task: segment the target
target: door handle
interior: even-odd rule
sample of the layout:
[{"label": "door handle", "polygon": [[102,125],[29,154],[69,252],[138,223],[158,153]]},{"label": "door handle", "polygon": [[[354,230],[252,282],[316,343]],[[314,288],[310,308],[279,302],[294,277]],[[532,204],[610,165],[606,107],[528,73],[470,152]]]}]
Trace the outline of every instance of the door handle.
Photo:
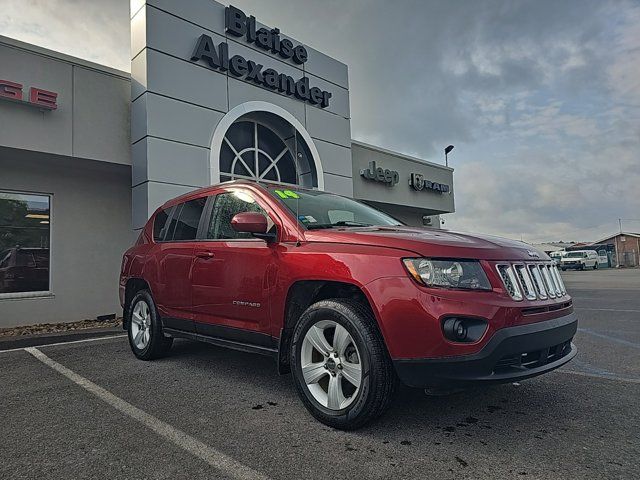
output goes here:
[{"label": "door handle", "polygon": [[196,252],[196,257],[206,259],[210,259],[215,257],[215,255],[213,252],[209,251],[199,251],[201,252]]}]

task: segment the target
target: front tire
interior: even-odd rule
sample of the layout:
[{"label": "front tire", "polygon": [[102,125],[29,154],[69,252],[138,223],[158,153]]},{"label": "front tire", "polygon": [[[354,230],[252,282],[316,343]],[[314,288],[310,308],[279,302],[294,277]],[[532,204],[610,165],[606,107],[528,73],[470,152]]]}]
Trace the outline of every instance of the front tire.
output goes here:
[{"label": "front tire", "polygon": [[356,429],[380,416],[391,404],[396,388],[397,378],[375,319],[367,308],[355,301],[343,299],[318,301],[304,312],[295,328],[290,353],[294,381],[299,395],[304,405],[315,418],[331,427],[344,430]]},{"label": "front tire", "polygon": [[598,269],[598,265],[597,261],[594,265],[593,269],[596,270]]},{"label": "front tire", "polygon": [[127,323],[127,328],[130,347],[135,356],[142,360],[152,360],[166,355],[172,346],[173,339],[164,336],[161,321],[156,308],[153,298],[148,290],[141,290],[132,298],[127,307],[125,320]]}]

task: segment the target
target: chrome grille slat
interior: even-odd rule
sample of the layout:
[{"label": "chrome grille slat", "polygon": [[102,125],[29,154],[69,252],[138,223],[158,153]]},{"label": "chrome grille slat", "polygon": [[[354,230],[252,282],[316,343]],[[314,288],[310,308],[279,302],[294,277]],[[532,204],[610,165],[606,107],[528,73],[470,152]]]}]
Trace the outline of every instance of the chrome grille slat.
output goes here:
[{"label": "chrome grille slat", "polygon": [[565,285],[558,268],[555,264],[551,266],[553,272],[555,276],[561,291],[561,294],[564,295],[567,293]]},{"label": "chrome grille slat", "polygon": [[549,272],[544,265],[537,265],[537,267],[540,271],[546,288],[548,297],[552,299],[556,298],[555,290],[552,284],[549,276]]},{"label": "chrome grille slat", "polygon": [[517,301],[522,301],[523,297],[519,283],[516,278],[512,265],[508,264],[498,264],[496,268],[506,290],[509,295],[513,299]]},{"label": "chrome grille slat", "polygon": [[528,270],[524,264],[517,264],[513,266],[524,293],[525,297],[529,300],[535,300],[537,296],[533,282],[529,275]]},{"label": "chrome grille slat", "polygon": [[543,282],[541,274],[539,270],[535,264],[528,264],[528,269],[531,275],[535,285],[538,295],[539,300],[544,300],[548,299],[546,289]]},{"label": "chrome grille slat", "polygon": [[550,265],[546,265],[546,267],[549,273],[549,276],[553,284],[554,290],[555,288],[556,297],[559,298],[563,295],[560,285],[555,275],[553,268],[553,266],[549,264]]}]

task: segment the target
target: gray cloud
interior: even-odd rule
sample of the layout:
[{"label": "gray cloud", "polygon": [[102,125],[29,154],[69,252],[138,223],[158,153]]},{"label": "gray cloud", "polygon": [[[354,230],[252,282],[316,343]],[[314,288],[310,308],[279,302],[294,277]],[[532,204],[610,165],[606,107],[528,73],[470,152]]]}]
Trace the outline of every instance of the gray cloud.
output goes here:
[{"label": "gray cloud", "polygon": [[[253,13],[264,23],[278,26],[287,34],[349,64],[353,138],[441,162],[443,145],[456,144],[451,160],[456,168],[457,213],[447,217],[447,226],[534,240],[557,239],[595,239],[617,228],[617,218],[640,218],[637,189],[640,179],[640,33],[640,6],[634,1],[566,0],[404,1],[361,0],[287,1],[234,0],[233,4]],[[128,1],[31,0],[10,2],[0,26],[5,34],[123,69],[129,69]],[[640,230],[640,221],[627,223],[629,230]]]}]

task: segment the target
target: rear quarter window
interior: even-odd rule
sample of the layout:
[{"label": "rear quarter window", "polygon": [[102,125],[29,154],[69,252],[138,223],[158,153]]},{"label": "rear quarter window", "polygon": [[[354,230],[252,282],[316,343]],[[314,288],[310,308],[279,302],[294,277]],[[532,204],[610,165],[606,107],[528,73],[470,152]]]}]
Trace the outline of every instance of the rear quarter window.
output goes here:
[{"label": "rear quarter window", "polygon": [[154,219],[153,232],[153,237],[154,241],[162,241],[164,238],[166,230],[167,222],[169,215],[170,209],[169,209],[159,211]]}]

